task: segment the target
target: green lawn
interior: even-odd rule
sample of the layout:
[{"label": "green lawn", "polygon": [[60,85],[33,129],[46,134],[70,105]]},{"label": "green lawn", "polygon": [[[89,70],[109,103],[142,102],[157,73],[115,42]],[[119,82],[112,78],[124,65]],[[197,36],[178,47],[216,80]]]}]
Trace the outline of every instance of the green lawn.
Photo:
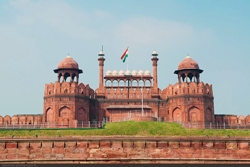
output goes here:
[{"label": "green lawn", "polygon": [[107,123],[103,129],[49,129],[27,130],[20,129],[14,130],[0,130],[0,137],[34,137],[37,135],[38,137],[45,136],[62,136],[108,136],[121,135],[126,136],[124,135],[131,136],[207,136],[205,135],[212,136],[226,136],[230,135],[232,137],[243,137],[250,136],[250,130],[223,130],[225,129],[218,130],[212,129],[214,130],[206,129],[208,130],[198,129],[185,129],[180,125],[175,123],[157,122],[143,122],[127,121],[125,122]]}]

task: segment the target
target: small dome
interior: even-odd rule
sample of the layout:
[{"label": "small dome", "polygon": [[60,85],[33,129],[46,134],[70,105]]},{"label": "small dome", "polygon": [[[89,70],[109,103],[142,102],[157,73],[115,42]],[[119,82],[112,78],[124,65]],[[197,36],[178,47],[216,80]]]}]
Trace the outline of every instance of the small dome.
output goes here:
[{"label": "small dome", "polygon": [[131,75],[131,73],[128,69],[125,73],[125,75]]},{"label": "small dome", "polygon": [[178,66],[178,70],[189,69],[199,69],[199,67],[198,63],[191,58],[191,57],[188,56],[182,61],[181,62]]},{"label": "small dome", "polygon": [[152,54],[157,54],[156,50],[155,52],[154,50]]},{"label": "small dome", "polygon": [[144,74],[146,76],[150,76],[150,71],[148,70],[146,70]]},{"label": "small dome", "polygon": [[118,73],[115,69],[112,73],[113,76],[118,76]]},{"label": "small dome", "polygon": [[104,54],[103,51],[100,51],[99,54]]},{"label": "small dome", "polygon": [[58,68],[59,69],[65,68],[69,69],[68,68],[76,69],[80,68],[78,66],[78,64],[74,59],[73,61],[73,57],[72,59],[68,54],[66,58],[65,58],[59,63]]},{"label": "small dome", "polygon": [[136,76],[137,75],[137,71],[135,70],[132,71],[132,76]]},{"label": "small dome", "polygon": [[124,76],[124,71],[122,70],[119,71],[119,76]]},{"label": "small dome", "polygon": [[111,76],[112,74],[112,73],[109,69],[106,73],[106,76]]},{"label": "small dome", "polygon": [[138,76],[142,76],[143,75],[143,71],[141,69],[138,73]]}]

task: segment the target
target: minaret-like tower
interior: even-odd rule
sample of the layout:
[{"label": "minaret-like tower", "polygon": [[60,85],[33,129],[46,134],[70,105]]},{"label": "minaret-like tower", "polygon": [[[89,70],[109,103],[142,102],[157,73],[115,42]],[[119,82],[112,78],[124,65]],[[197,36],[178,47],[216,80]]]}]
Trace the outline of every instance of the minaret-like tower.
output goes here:
[{"label": "minaret-like tower", "polygon": [[151,61],[152,59],[153,73],[153,88],[152,97],[159,97],[158,85],[157,72],[157,63],[159,59],[157,57],[158,55],[156,51],[155,50],[152,54],[152,58]]},{"label": "minaret-like tower", "polygon": [[96,96],[99,98],[104,98],[105,96],[104,91],[105,93],[104,88],[103,80],[104,82],[103,72],[104,62],[105,60],[103,51],[99,51],[101,52],[98,54],[99,59],[98,57],[99,65],[99,86],[98,91]]}]

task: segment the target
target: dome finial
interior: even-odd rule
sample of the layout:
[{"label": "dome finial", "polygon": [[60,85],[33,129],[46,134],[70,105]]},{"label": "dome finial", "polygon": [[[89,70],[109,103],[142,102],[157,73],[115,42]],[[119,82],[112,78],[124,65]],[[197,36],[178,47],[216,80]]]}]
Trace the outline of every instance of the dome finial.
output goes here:
[{"label": "dome finial", "polygon": [[158,55],[155,49],[152,54],[152,56],[157,56]]},{"label": "dome finial", "polygon": [[187,58],[191,58],[188,53],[186,57]]},{"label": "dome finial", "polygon": [[102,48],[98,55],[101,57],[105,56],[104,55],[103,49],[103,45],[102,44]]}]

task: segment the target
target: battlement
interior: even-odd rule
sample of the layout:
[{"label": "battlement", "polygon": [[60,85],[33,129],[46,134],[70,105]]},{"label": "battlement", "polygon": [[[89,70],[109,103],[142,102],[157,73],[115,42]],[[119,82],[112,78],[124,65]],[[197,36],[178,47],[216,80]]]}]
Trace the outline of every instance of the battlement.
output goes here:
[{"label": "battlement", "polygon": [[162,99],[166,99],[168,97],[179,95],[183,95],[187,94],[192,95],[204,95],[208,96],[213,97],[212,85],[206,83],[205,85],[203,82],[199,82],[198,84],[195,82],[184,82],[180,83],[177,83],[173,85],[170,84],[169,86],[162,91],[161,96]]},{"label": "battlement", "polygon": [[8,115],[3,116],[5,117],[0,116],[0,125],[4,125],[8,124],[9,125],[26,124],[40,124],[42,121],[43,115],[41,114],[24,114],[20,115],[13,115],[12,117]]},{"label": "battlement", "polygon": [[57,82],[53,83],[47,84],[45,86],[44,97],[49,96],[64,94],[75,94],[85,96],[87,96],[91,98],[94,98],[94,90],[90,88],[88,84],[84,85],[83,83],[78,84],[77,82]]}]

